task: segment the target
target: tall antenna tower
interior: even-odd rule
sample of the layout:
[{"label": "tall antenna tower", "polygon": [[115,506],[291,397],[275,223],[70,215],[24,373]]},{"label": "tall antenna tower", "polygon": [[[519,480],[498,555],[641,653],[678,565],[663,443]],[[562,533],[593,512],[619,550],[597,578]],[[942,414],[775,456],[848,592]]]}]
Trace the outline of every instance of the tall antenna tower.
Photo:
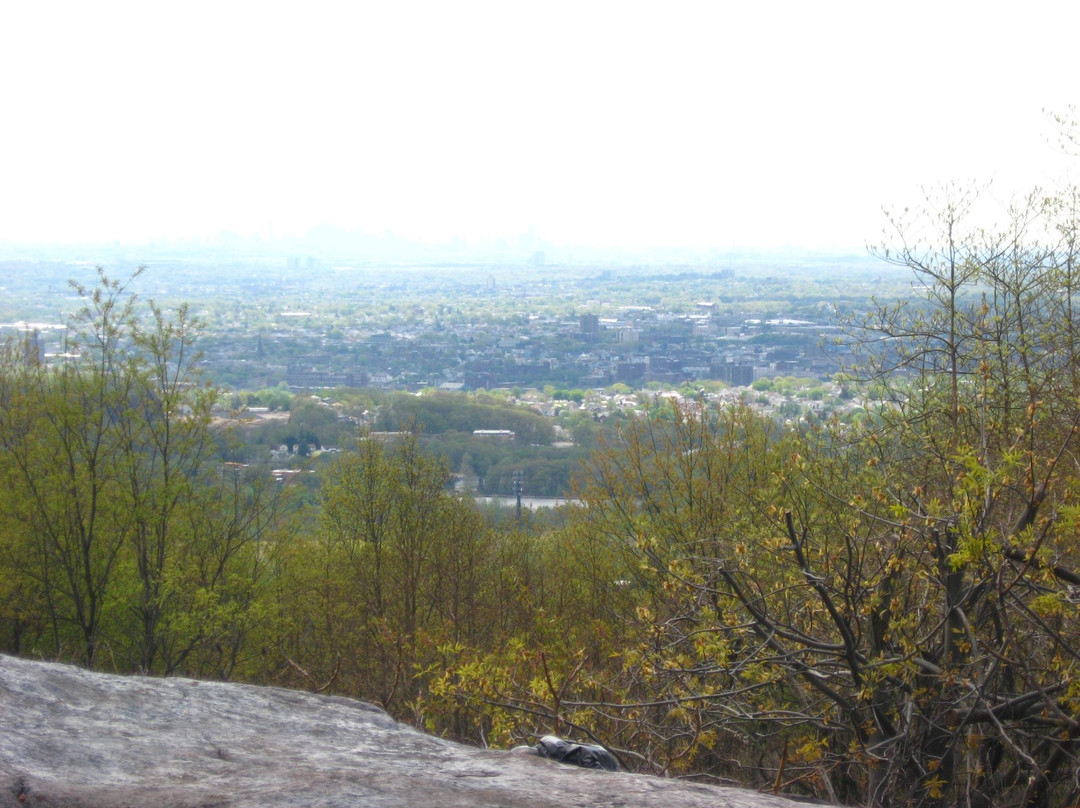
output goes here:
[{"label": "tall antenna tower", "polygon": [[516,499],[516,517],[519,524],[522,522],[522,497],[524,472],[519,470],[514,472],[513,477],[513,486]]}]

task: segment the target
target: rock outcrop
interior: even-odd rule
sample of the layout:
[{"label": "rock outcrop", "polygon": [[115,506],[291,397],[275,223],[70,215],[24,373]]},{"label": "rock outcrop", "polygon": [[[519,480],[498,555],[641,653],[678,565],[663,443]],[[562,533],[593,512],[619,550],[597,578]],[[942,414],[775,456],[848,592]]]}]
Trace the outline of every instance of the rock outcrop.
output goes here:
[{"label": "rock outcrop", "polygon": [[377,707],[350,699],[272,688],[188,680],[113,676],[67,666],[0,656],[0,805],[78,808],[233,808],[399,806],[524,806],[534,808],[581,806],[662,806],[669,808],[790,808],[798,803],[752,792],[638,775],[574,768],[531,756],[476,749],[422,734],[398,723]]}]

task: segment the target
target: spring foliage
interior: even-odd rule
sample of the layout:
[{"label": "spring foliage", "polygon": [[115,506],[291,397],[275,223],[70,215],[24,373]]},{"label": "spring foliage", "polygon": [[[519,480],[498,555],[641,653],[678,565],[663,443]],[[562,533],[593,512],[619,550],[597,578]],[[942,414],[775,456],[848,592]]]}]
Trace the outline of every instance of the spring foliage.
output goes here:
[{"label": "spring foliage", "polygon": [[0,505],[6,529],[0,540],[0,626],[5,650],[67,658],[114,669],[235,677],[363,696],[433,732],[482,744],[513,745],[550,732],[603,743],[633,770],[737,780],[760,788],[865,805],[1047,806],[1076,803],[1080,720],[1080,437],[1080,347],[1074,303],[1079,229],[1069,200],[1031,198],[993,233],[969,226],[978,196],[953,188],[913,213],[899,216],[883,258],[911,269],[913,297],[852,316],[847,325],[859,354],[847,377],[852,388],[874,392],[858,422],[776,422],[741,407],[659,405],[595,451],[580,482],[582,501],[557,528],[487,523],[471,503],[448,492],[445,461],[422,453],[415,435],[360,440],[324,471],[317,500],[294,504],[266,476],[221,465],[210,408],[215,392],[198,381],[188,314],[143,307],[104,275],[72,325],[72,363],[42,367],[13,343],[0,364]]}]

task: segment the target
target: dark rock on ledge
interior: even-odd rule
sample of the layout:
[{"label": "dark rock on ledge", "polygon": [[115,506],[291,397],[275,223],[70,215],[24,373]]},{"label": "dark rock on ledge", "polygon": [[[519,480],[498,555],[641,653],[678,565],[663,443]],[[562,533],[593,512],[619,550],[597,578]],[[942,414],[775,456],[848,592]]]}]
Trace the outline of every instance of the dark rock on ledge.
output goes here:
[{"label": "dark rock on ledge", "polygon": [[565,766],[535,757],[475,749],[424,735],[395,722],[383,710],[355,700],[280,689],[176,679],[112,676],[66,666],[0,656],[0,806],[51,806],[67,808],[273,808],[277,806],[425,806],[526,806],[530,808],[568,808],[572,806],[663,806],[667,808],[789,808],[800,803],[747,791]]}]

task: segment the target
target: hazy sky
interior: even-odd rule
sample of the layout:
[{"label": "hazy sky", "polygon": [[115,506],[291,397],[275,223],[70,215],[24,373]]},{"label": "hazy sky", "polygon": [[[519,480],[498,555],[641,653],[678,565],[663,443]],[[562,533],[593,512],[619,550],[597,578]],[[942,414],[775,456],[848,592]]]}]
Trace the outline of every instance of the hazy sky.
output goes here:
[{"label": "hazy sky", "polygon": [[881,205],[917,201],[920,186],[954,178],[993,178],[997,192],[1051,178],[1062,162],[1045,109],[1064,110],[1076,99],[1080,69],[1075,50],[1080,3],[764,2],[398,2],[30,2],[4,3],[0,24],[0,240],[73,242],[209,236],[218,231],[295,236],[320,223],[434,240],[516,235],[532,227],[548,242],[628,247],[861,246],[881,231]]}]

